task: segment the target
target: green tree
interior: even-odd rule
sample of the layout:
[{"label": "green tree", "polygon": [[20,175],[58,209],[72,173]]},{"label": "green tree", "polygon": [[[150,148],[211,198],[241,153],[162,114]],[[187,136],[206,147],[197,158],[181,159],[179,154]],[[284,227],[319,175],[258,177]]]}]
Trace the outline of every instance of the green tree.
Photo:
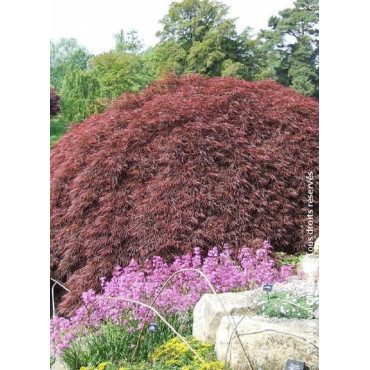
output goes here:
[{"label": "green tree", "polygon": [[88,63],[92,56],[87,49],[82,46],[78,44],[77,40],[73,38],[61,38],[58,42],[50,41],[50,81],[53,86],[57,88],[62,88],[62,82],[66,74],[69,67],[73,66],[78,68],[83,69],[87,68]]},{"label": "green tree", "polygon": [[186,50],[180,45],[173,40],[169,40],[164,43],[161,43],[154,48],[152,58],[156,64],[157,68],[157,73],[160,75],[167,71],[172,71],[178,74],[185,74],[185,63],[187,55]]},{"label": "green tree", "polygon": [[144,49],[143,43],[136,30],[133,29],[126,33],[122,30],[114,36],[116,44],[115,50],[111,53],[126,57],[117,58],[118,65],[123,63],[130,76],[129,87],[119,93],[126,91],[135,91],[147,85],[157,77],[158,65],[159,60],[154,52],[154,48],[151,47],[145,50]]},{"label": "green tree", "polygon": [[[105,109],[113,99],[125,92],[137,92],[143,87],[154,80],[157,75],[157,59],[151,49],[142,53],[142,44],[138,37],[137,32],[133,30],[125,34],[123,30],[118,34],[114,36],[116,42],[116,46],[115,50],[105,53],[100,54],[90,59],[88,64],[81,65],[74,63],[67,65],[65,74],[62,80],[61,99],[61,107],[63,116],[67,120],[79,121],[94,113],[98,113]],[[73,42],[72,49],[77,45]],[[71,54],[68,49],[67,55]],[[72,45],[68,43],[67,46]]]},{"label": "green tree", "polygon": [[243,77],[244,76],[248,74],[247,67],[243,64],[239,62],[233,62],[232,60],[228,59],[223,62],[222,75],[224,77],[232,77],[242,79]]},{"label": "green tree", "polygon": [[298,41],[293,47],[290,67],[288,73],[288,77],[291,81],[291,86],[297,91],[306,95],[318,97],[319,89],[319,69],[315,62],[315,50],[312,49],[312,46],[307,37],[302,36],[299,43]]},{"label": "green tree", "polygon": [[[144,51],[140,54],[139,58],[140,68],[140,78],[142,86],[146,86],[157,78],[159,77],[159,68],[163,55],[161,52],[158,52],[160,48],[158,47],[149,47]],[[174,70],[171,68],[166,68],[169,70]]]},{"label": "green tree", "polygon": [[271,16],[268,22],[269,29],[260,32],[259,38],[268,57],[269,75],[284,85],[293,87],[299,92],[311,96],[318,97],[319,79],[318,57],[319,47],[319,32],[318,28],[319,16],[319,9],[318,0],[297,0],[294,4],[294,8],[284,10],[279,12],[279,16]]},{"label": "green tree", "polygon": [[259,73],[258,61],[255,57],[255,50],[258,45],[258,41],[251,38],[250,29],[246,29],[240,36],[236,30],[235,19],[227,18],[228,7],[220,2],[209,0],[184,0],[180,2],[171,4],[168,14],[160,22],[164,28],[156,34],[161,39],[157,51],[161,55],[159,63],[159,71],[172,70],[178,73],[199,73],[209,76],[236,75],[242,78],[252,79],[254,74]]},{"label": "green tree", "polygon": [[168,13],[160,22],[163,26],[163,30],[156,33],[161,39],[161,43],[172,40],[189,50],[195,41],[202,42],[209,32],[215,31],[218,27],[224,24],[227,19],[228,7],[216,1],[200,0],[184,0],[181,2],[172,2]]},{"label": "green tree", "polygon": [[137,76],[136,69],[138,68],[137,63],[137,57],[126,54],[120,54],[113,52],[97,55],[91,62],[91,67],[94,71],[97,77],[101,81],[102,95],[105,97],[111,99],[115,98],[124,92],[131,91],[138,91],[140,87],[140,82]]},{"label": "green tree", "polygon": [[63,116],[65,120],[77,122],[95,113],[99,113],[102,109],[102,102],[101,104],[102,92],[101,84],[94,71],[87,69],[83,70],[75,66],[70,66],[67,70],[62,86],[61,93],[61,108]]},{"label": "green tree", "polygon": [[115,47],[115,51],[120,54],[140,54],[143,49],[143,43],[140,39],[137,31],[133,29],[126,33],[121,29],[119,33],[114,35],[114,38],[116,43]]},{"label": "green tree", "polygon": [[154,80],[157,74],[157,64],[158,60],[154,56],[152,49],[143,51],[143,44],[138,35],[137,30],[132,30],[126,33],[122,30],[117,34],[113,35],[116,43],[115,49],[109,52],[98,55],[91,60],[90,67],[94,72],[101,84],[101,90],[103,98],[113,99],[125,92],[137,92],[143,87]]}]

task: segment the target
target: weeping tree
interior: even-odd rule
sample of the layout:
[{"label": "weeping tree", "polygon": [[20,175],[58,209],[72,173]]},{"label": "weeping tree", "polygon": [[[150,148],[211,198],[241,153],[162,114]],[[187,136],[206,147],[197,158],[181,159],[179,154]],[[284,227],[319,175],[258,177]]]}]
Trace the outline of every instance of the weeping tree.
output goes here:
[{"label": "weeping tree", "polygon": [[50,79],[53,86],[59,89],[62,87],[63,81],[68,69],[72,66],[82,69],[86,69],[89,61],[93,56],[84,46],[80,45],[76,39],[72,38],[62,38],[57,41],[50,41]]},{"label": "weeping tree", "polygon": [[154,79],[156,71],[154,71],[149,59],[150,55],[146,54],[142,56],[142,44],[137,35],[137,31],[133,30],[127,33],[122,30],[119,34],[114,35],[116,46],[115,50],[97,55],[90,60],[87,68],[81,68],[75,65],[71,65],[67,70],[62,82],[61,96],[62,104],[62,112],[63,116],[66,120],[79,121],[86,118],[92,114],[102,112],[113,100],[124,92],[137,92]]},{"label": "weeping tree", "polygon": [[68,70],[64,79],[61,91],[61,108],[65,119],[71,121],[79,121],[95,113],[101,112],[105,107],[101,92],[101,83],[96,76],[94,71],[89,69],[83,70],[77,67],[70,67]]}]

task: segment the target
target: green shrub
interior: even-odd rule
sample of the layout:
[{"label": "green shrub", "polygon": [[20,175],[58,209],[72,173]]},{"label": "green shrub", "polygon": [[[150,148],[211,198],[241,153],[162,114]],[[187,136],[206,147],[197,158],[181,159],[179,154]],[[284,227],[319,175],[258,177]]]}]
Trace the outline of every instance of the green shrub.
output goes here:
[{"label": "green shrub", "polygon": [[296,268],[300,261],[301,261],[305,254],[296,254],[294,255],[288,254],[284,252],[276,252],[276,259],[277,267],[279,268],[283,265],[290,265]]},{"label": "green shrub", "polygon": [[[111,322],[107,322],[98,329],[84,337],[80,337],[71,342],[70,346],[63,351],[62,359],[69,369],[73,370],[77,370],[84,366],[95,368],[105,361],[109,361],[116,365],[130,362],[139,336],[139,329],[128,331],[127,326],[114,324]],[[158,322],[158,330],[154,333],[149,332],[147,328],[144,329],[144,334],[141,339],[140,346],[135,356],[137,362],[149,361],[154,349],[173,337],[173,333],[164,323]],[[177,314],[167,318],[171,325],[178,327],[178,331],[183,335],[190,335],[191,331],[191,314],[187,313],[181,320]],[[127,325],[131,328],[137,328],[140,323],[136,321],[130,321]],[[179,327],[180,320],[183,324]]]},{"label": "green shrub", "polygon": [[128,361],[123,360],[118,362],[108,361],[103,361],[97,366],[81,366],[79,370],[145,370],[149,369],[158,370],[227,370],[225,363],[216,361],[213,345],[209,343],[203,343],[189,336],[185,338],[191,346],[206,363],[201,363],[185,344],[177,337],[175,337],[155,349],[151,359],[147,361],[143,361],[131,365]]},{"label": "green shrub", "polygon": [[159,369],[168,370],[172,369],[191,370],[204,370],[208,369],[217,370],[227,369],[225,363],[217,362],[212,344],[200,342],[199,340],[189,337],[187,339],[190,345],[205,362],[203,365],[189,348],[178,337],[174,337],[163,345],[156,349],[153,355],[154,365],[154,369]]},{"label": "green shrub", "polygon": [[306,297],[308,296],[298,296],[291,292],[285,292],[274,292],[270,294],[268,299],[266,295],[259,299],[257,314],[264,314],[270,317],[296,318],[301,319],[305,319],[312,318],[319,306],[318,301],[318,296]]}]

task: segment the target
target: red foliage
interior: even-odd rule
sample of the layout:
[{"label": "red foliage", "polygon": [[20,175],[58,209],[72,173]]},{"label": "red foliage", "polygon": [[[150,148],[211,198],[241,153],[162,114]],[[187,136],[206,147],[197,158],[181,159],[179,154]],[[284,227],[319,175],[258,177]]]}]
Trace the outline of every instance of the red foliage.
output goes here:
[{"label": "red foliage", "polygon": [[51,86],[50,89],[50,116],[54,116],[58,114],[60,111],[60,97],[57,93],[55,89]]},{"label": "red foliage", "polygon": [[307,185],[305,177],[308,171],[313,171],[315,178],[315,237],[318,230],[318,102],[271,81],[251,82],[229,78],[204,78],[197,75],[178,77],[171,76],[150,86],[139,94],[123,94],[104,113],[92,116],[68,131],[54,146],[51,152],[51,264],[52,276],[67,282],[67,286],[77,294],[67,294],[60,307],[62,312],[68,312],[76,303],[82,291],[99,286],[99,276],[109,276],[117,264],[125,265],[133,258],[141,260],[153,255],[172,256],[186,251],[195,246],[206,248],[227,243],[236,248],[268,239],[277,250],[292,252],[303,249],[307,241]]}]

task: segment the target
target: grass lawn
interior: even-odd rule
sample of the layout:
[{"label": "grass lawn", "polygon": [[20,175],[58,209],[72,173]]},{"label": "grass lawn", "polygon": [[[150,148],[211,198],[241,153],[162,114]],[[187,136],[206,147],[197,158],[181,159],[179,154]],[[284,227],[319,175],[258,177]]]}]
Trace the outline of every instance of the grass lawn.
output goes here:
[{"label": "grass lawn", "polygon": [[68,123],[64,121],[59,117],[55,117],[50,119],[50,145],[57,141],[60,136],[61,136],[67,131],[68,127]]}]

